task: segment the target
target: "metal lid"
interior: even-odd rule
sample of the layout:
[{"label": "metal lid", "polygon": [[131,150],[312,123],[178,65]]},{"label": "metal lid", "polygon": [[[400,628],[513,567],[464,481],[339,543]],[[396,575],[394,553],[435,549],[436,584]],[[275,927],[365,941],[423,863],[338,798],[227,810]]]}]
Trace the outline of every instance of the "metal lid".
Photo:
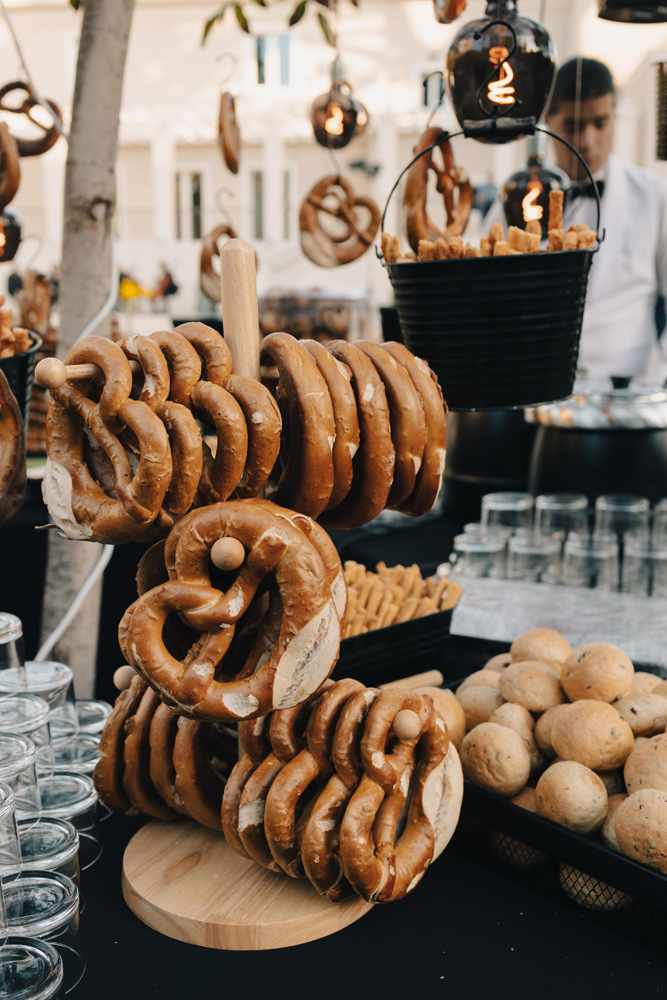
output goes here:
[{"label": "metal lid", "polygon": [[640,380],[623,377],[615,377],[609,380],[576,382],[573,396],[563,401],[530,408],[524,412],[527,422],[565,428],[599,430],[667,428],[667,391],[663,387]]},{"label": "metal lid", "polygon": [[48,722],[50,709],[47,702],[35,695],[24,693],[19,693],[12,696],[0,697],[0,732],[17,733],[30,733],[44,725]]}]

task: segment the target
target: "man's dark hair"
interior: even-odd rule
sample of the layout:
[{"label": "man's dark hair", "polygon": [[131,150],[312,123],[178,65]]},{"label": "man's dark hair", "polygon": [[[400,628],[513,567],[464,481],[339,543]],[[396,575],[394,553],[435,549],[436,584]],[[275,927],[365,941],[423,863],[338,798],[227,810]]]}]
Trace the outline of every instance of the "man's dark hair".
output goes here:
[{"label": "man's dark hair", "polygon": [[562,102],[571,102],[578,99],[584,101],[615,93],[615,86],[612,74],[607,65],[595,59],[574,57],[563,64],[557,72],[555,85],[548,112],[552,114],[556,112]]}]

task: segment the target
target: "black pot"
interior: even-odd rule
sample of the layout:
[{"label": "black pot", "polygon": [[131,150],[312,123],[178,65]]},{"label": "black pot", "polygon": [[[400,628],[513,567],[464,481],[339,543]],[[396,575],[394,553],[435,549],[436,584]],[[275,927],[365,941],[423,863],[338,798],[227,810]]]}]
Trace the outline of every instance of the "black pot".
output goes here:
[{"label": "black pot", "polygon": [[35,356],[42,344],[41,338],[30,330],[32,345],[26,352],[6,358],[0,359],[0,367],[7,379],[23,415],[26,431],[26,435],[35,363]]}]

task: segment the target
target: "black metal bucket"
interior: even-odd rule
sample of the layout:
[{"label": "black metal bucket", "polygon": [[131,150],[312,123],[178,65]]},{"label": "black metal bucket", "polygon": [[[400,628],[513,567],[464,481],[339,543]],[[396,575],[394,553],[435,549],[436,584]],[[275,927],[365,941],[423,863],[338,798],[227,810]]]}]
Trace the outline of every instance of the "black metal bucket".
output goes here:
[{"label": "black metal bucket", "polygon": [[0,359],[0,368],[5,375],[22,413],[27,434],[28,419],[35,364],[35,356],[42,344],[42,339],[35,333],[30,331],[32,346],[25,352],[9,357]]},{"label": "black metal bucket", "polygon": [[593,258],[593,249],[517,255],[386,264],[391,279],[405,344],[414,353],[425,358],[438,376],[445,400],[451,410],[478,410],[516,408],[567,398],[572,393],[577,363],[589,271]]}]

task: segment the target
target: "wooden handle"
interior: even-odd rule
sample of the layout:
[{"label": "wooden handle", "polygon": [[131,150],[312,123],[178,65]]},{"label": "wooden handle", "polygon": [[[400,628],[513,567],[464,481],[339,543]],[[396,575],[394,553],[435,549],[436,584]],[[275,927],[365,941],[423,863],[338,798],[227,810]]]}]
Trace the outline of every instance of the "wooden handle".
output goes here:
[{"label": "wooden handle", "polygon": [[[55,358],[45,358],[35,366],[34,378],[38,385],[51,390],[61,388],[66,382],[101,377],[104,373],[99,366],[93,363],[87,363],[75,365],[66,365],[61,361]],[[261,377],[271,379],[276,379],[280,376],[276,367],[261,367]],[[139,362],[130,359],[129,364],[133,373],[141,373],[141,367]]]},{"label": "wooden handle", "polygon": [[380,685],[378,686],[383,690],[394,688],[399,688],[409,690],[413,690],[420,687],[439,687],[443,684],[444,680],[443,676],[439,670],[432,670]]},{"label": "wooden handle", "polygon": [[220,252],[220,272],[224,336],[232,355],[234,373],[259,379],[260,375],[259,354],[259,328],[256,283],[255,256],[252,246],[244,240],[233,239],[225,243]]}]

